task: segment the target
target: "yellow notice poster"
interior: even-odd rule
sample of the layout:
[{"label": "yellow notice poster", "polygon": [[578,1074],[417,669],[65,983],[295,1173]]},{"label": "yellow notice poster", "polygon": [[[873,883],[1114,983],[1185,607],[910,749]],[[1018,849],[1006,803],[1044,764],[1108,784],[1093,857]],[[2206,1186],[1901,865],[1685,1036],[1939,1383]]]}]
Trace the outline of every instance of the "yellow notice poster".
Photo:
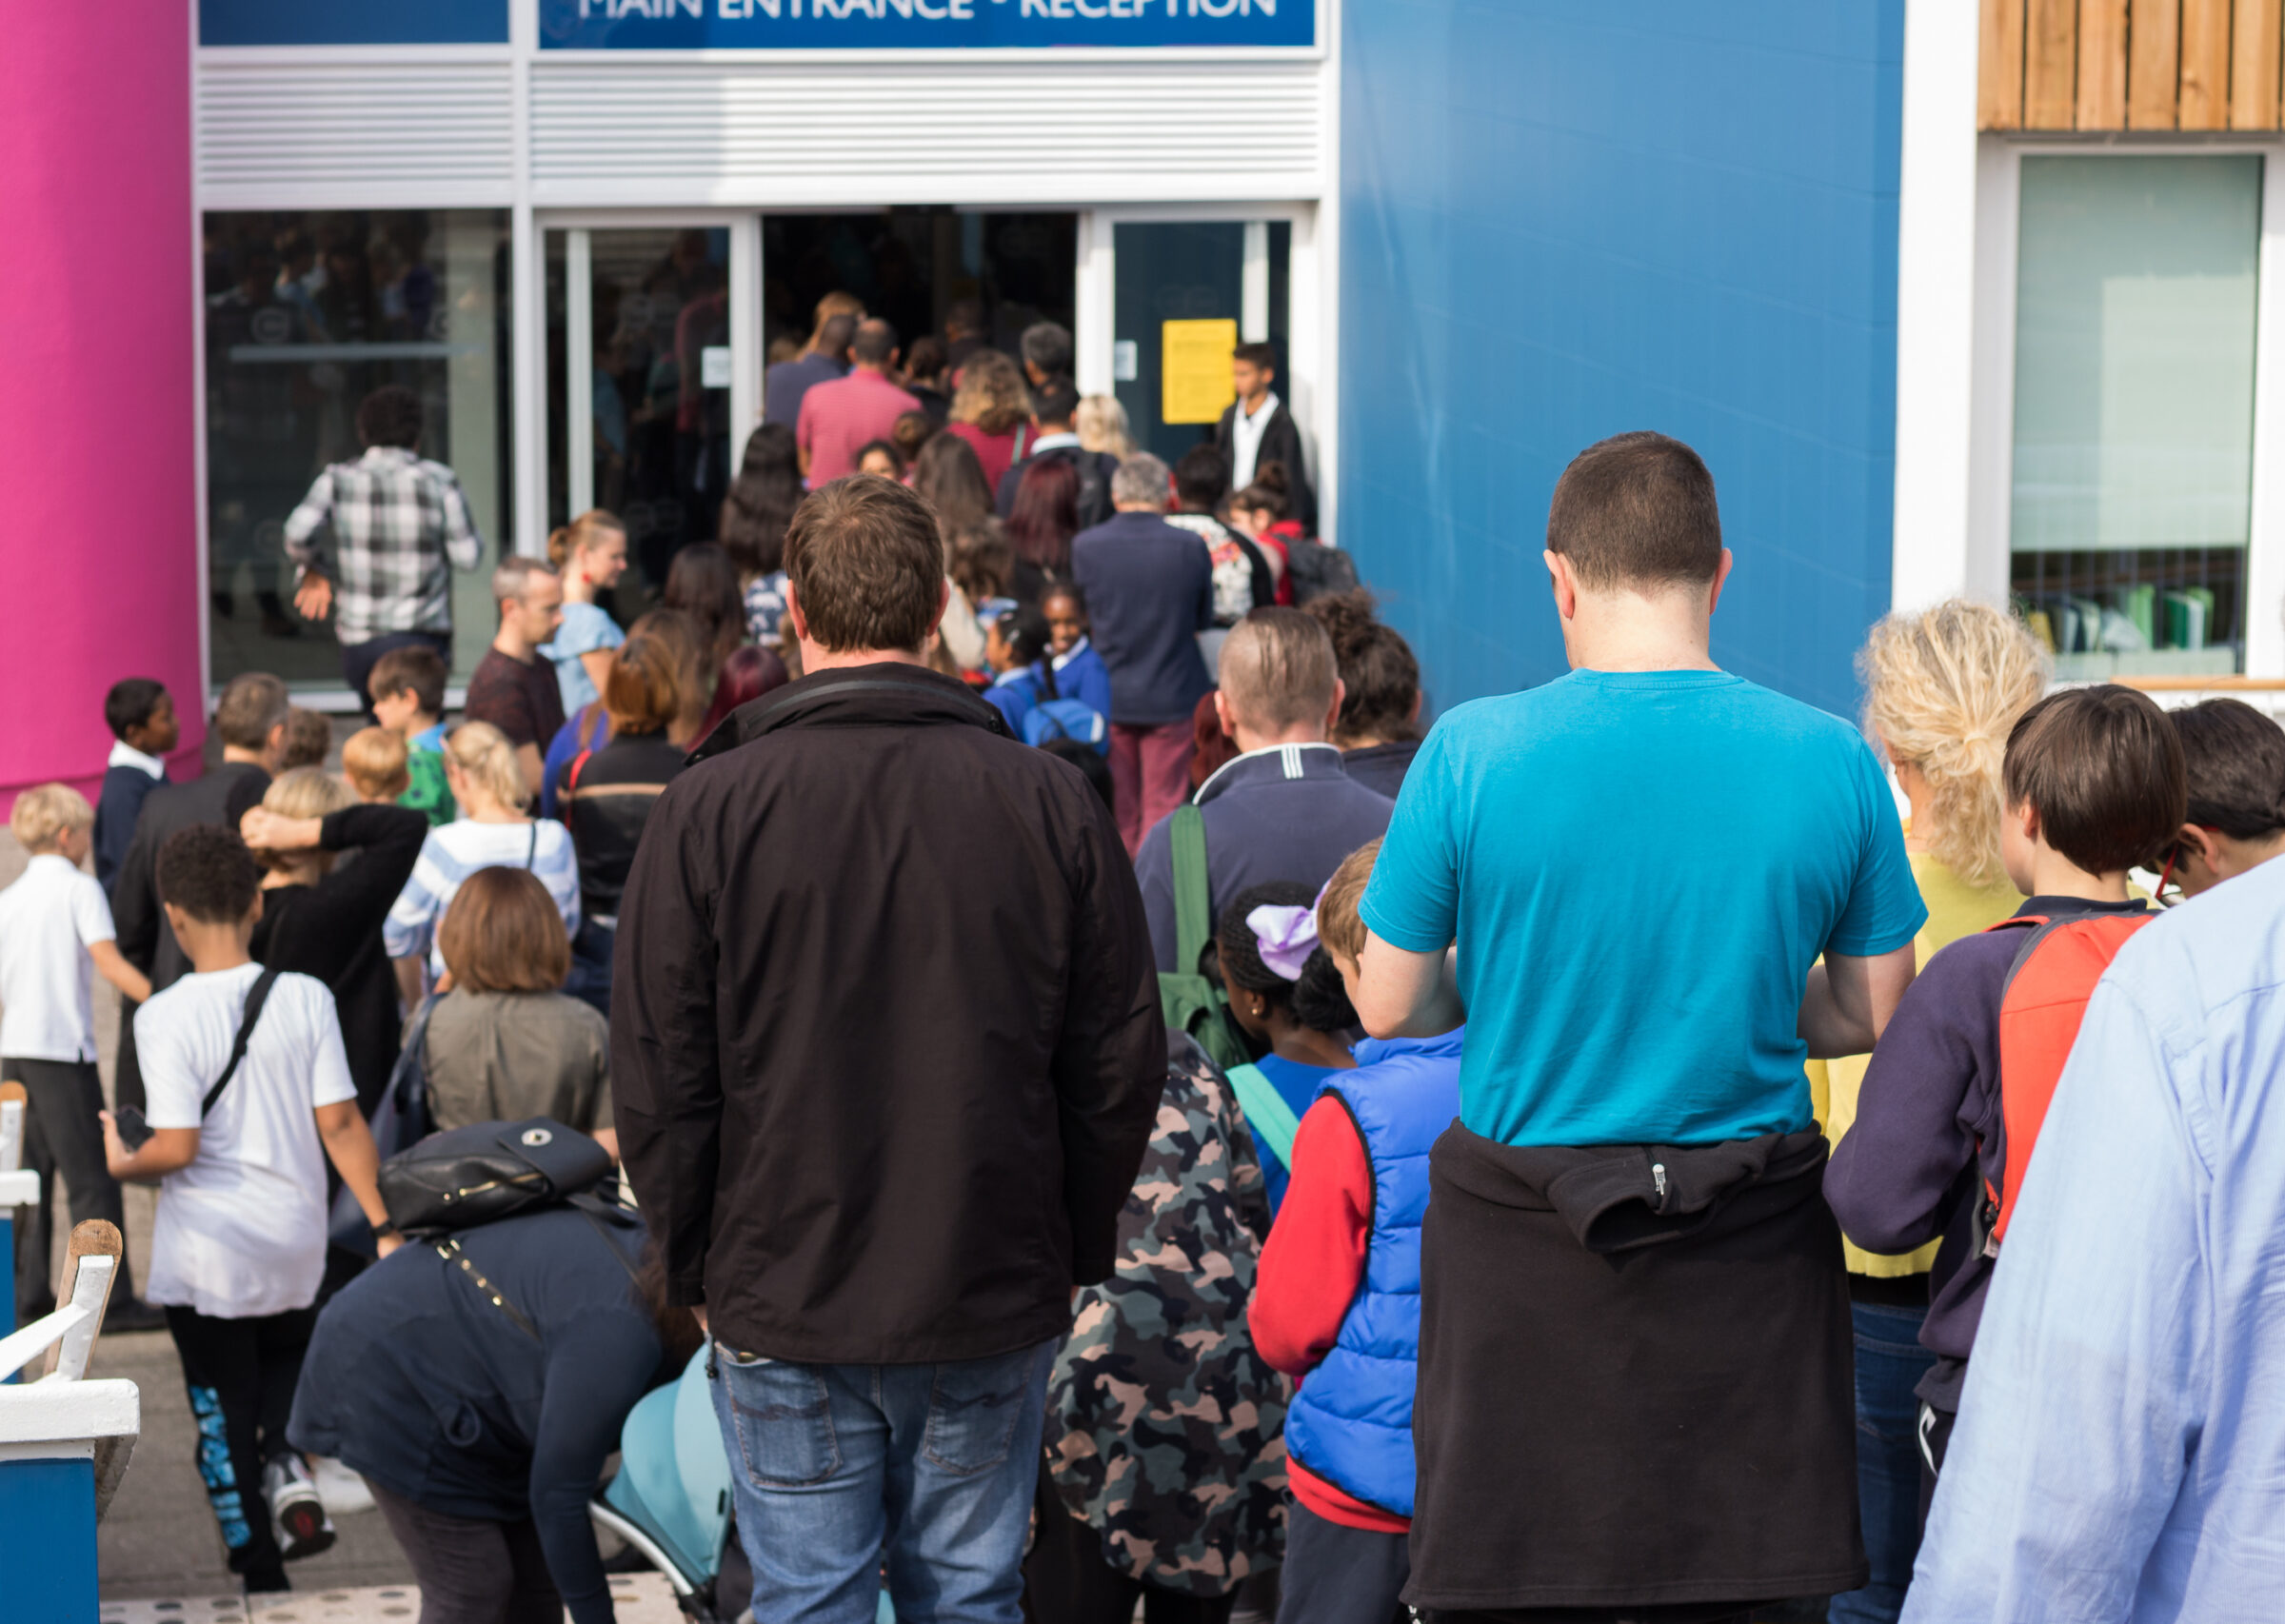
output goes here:
[{"label": "yellow notice poster", "polygon": [[1162,323],[1162,420],[1168,425],[1215,423],[1235,399],[1230,359],[1238,342],[1238,322],[1232,318],[1202,320],[1170,320]]}]

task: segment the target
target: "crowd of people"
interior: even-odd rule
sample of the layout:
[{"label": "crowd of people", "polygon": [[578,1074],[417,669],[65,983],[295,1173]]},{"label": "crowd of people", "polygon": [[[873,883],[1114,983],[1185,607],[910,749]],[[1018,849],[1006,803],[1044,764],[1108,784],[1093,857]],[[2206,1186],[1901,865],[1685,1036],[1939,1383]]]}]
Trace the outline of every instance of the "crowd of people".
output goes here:
[{"label": "crowd of people", "polygon": [[[450,500],[380,503],[357,477],[448,484],[393,402],[370,403],[367,462],[328,471],[339,551],[309,554],[370,720],[328,759],[274,677],[235,678],[215,703],[216,768],[166,782],[179,720],[158,683],[123,681],[105,708],[115,745],[99,805],[58,784],[20,796],[10,823],[31,864],[0,898],[0,1065],[31,1093],[28,1161],[70,1187],[72,1216],[118,1218],[120,1179],[161,1185],[144,1285],[114,1315],[172,1332],[201,1431],[200,1464],[232,1568],[258,1593],[334,1537],[325,1500],[368,1488],[419,1575],[427,1624],[613,1614],[586,1504],[631,1405],[705,1346],[745,1565],[724,1617],[997,1621],[1051,1624],[1461,1621],[2256,1617],[2278,1594],[2275,1250],[2285,1151],[2259,1093],[2281,1057],[2285,729],[2229,699],[2167,712],[2126,686],[2059,688],[2019,620],[1961,600],[1881,620],[1864,645],[1862,728],[1719,670],[1708,632],[1732,565],[1705,464],[1662,435],[1624,434],[1583,450],[1556,486],[1544,553],[1570,675],[1448,709],[1425,733],[1420,663],[1364,590],[1334,590],[1270,354],[1239,349],[1232,418],[1169,469],[1072,390],[1068,334],[1035,327],[1015,358],[901,336],[835,295],[800,357],[775,366],[719,531],[672,558],[661,604],[622,628],[612,612],[627,535],[597,510],[494,571],[499,627],[453,721],[425,604],[466,541]],[[604,1215],[556,1207],[406,1245],[384,1204],[373,1132],[416,1074],[427,1129],[546,1119],[619,1163],[623,1199]],[[113,1110],[95,1072],[91,977],[129,1000]],[[46,1212],[18,1227],[19,1311],[48,1302]],[[386,513],[394,564],[361,564],[352,513]]]}]

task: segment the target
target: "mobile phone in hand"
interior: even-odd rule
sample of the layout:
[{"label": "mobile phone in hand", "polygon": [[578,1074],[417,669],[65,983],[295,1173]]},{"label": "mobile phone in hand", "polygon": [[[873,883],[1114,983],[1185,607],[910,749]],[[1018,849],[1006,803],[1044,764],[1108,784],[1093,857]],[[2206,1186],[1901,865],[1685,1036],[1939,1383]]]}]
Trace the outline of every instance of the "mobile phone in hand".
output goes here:
[{"label": "mobile phone in hand", "polygon": [[155,1130],[149,1124],[140,1109],[131,1105],[123,1105],[113,1112],[114,1124],[122,1143],[131,1153],[139,1150],[153,1137]]}]

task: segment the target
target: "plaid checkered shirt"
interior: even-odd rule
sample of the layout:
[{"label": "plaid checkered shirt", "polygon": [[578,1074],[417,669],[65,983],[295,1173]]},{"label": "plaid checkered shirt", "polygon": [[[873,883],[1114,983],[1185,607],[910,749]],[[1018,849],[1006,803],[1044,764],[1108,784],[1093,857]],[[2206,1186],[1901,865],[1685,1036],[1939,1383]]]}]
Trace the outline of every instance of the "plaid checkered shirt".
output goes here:
[{"label": "plaid checkered shirt", "polygon": [[[401,447],[373,446],[358,461],[329,465],[285,523],[285,551],[304,569],[317,568],[334,583],[337,635],[343,644],[354,644],[392,631],[451,631],[448,565],[468,571],[481,564],[483,544],[453,470]],[[328,565],[313,541],[320,527],[330,525],[338,557]]]}]

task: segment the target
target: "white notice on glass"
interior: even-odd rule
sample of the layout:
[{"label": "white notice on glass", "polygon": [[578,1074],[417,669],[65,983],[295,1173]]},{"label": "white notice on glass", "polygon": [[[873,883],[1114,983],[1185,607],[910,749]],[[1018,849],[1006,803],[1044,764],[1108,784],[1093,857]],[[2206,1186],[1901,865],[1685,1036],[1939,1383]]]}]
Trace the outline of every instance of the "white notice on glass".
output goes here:
[{"label": "white notice on glass", "polygon": [[1137,340],[1115,340],[1114,348],[1114,382],[1135,382],[1139,375],[1139,356]]},{"label": "white notice on glass", "polygon": [[709,389],[725,389],[730,387],[732,375],[731,351],[728,346],[708,346],[702,348],[701,359],[702,387]]}]

